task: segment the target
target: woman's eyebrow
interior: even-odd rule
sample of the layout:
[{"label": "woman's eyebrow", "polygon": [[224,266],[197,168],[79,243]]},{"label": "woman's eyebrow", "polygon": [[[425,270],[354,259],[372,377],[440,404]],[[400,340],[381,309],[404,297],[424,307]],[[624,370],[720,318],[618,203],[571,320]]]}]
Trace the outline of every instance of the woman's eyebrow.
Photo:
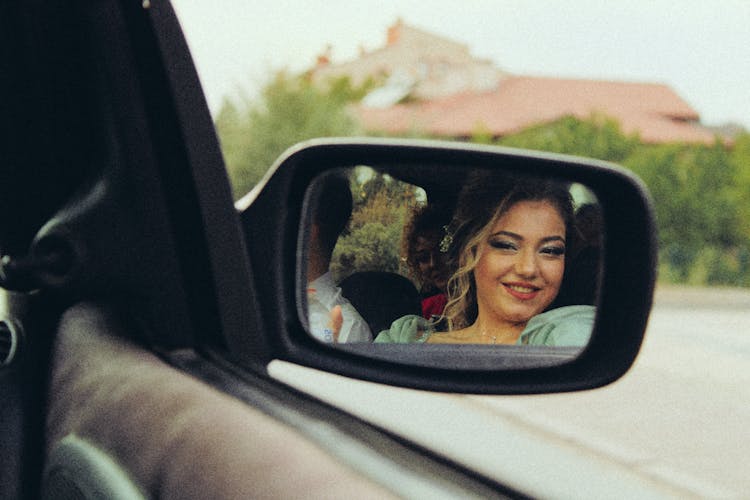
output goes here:
[{"label": "woman's eyebrow", "polygon": [[[490,235],[490,237],[498,236],[499,235],[506,236],[519,241],[523,241],[525,238],[521,235],[510,231],[502,230],[497,232]],[[559,241],[565,243],[566,241],[564,237],[557,235],[548,236],[541,239],[541,243],[546,243],[552,241]]]},{"label": "woman's eyebrow", "polygon": [[565,238],[556,235],[554,236],[549,236],[542,239],[542,243],[545,243],[553,241],[559,241],[563,243],[566,243]]},{"label": "woman's eyebrow", "polygon": [[490,235],[490,237],[501,235],[507,236],[514,239],[519,240],[524,240],[523,236],[519,235],[519,234],[504,230],[502,230],[497,232]]}]

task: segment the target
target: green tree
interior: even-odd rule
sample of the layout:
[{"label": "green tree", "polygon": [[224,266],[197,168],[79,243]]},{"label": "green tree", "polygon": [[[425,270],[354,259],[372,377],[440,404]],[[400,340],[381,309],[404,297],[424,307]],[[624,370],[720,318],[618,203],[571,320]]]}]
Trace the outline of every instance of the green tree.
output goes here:
[{"label": "green tree", "polygon": [[331,270],[337,280],[355,272],[371,270],[378,270],[398,273],[400,265],[398,252],[401,233],[401,228],[399,224],[384,225],[379,222],[368,222],[339,239],[334,254],[331,265]]},{"label": "green tree", "polygon": [[[243,162],[248,141],[248,122],[245,110],[231,100],[224,98],[218,114],[215,119],[215,125],[220,140],[225,162],[232,181]],[[263,171],[253,173],[253,177],[261,178]]]},{"label": "green tree", "polygon": [[[498,143],[505,146],[582,156],[617,162],[621,162],[631,154],[641,144],[637,135],[624,135],[617,121],[602,115],[593,115],[587,120],[583,120],[570,116],[564,117],[552,123],[534,126],[515,134],[500,139]],[[479,131],[477,139],[481,142],[487,142],[486,135]]]},{"label": "green tree", "polygon": [[732,166],[735,177],[732,183],[732,199],[737,215],[738,232],[741,236],[741,242],[737,247],[733,260],[736,266],[736,279],[730,283],[745,286],[750,286],[750,165],[750,133],[745,132],[735,137],[729,154],[729,161]]},{"label": "green tree", "polygon": [[353,87],[347,78],[333,80],[327,85],[317,86],[304,76],[293,76],[283,70],[274,75],[256,100],[244,98],[238,103],[225,100],[218,114],[215,122],[233,188],[235,198],[239,198],[252,188],[285,150],[298,142],[317,137],[354,135],[358,130],[355,121],[347,111],[347,104],[361,96],[363,89]]},{"label": "green tree", "polygon": [[660,252],[662,260],[666,266],[667,278],[680,282],[712,283],[718,281],[713,277],[712,270],[726,277],[726,269],[721,269],[719,258],[735,251],[743,242],[742,226],[734,192],[734,182],[736,175],[727,150],[722,144],[718,142],[712,146],[675,144],[656,146],[643,146],[623,163],[640,176],[649,188],[653,197],[659,234]]},{"label": "green tree", "polygon": [[339,239],[332,259],[331,268],[336,279],[340,279],[354,272],[373,270],[379,270],[391,272],[402,272],[400,250],[402,233],[408,209],[417,202],[417,188],[413,185],[396,180],[391,177],[368,169],[367,174],[352,175],[352,187],[354,207],[348,231]]},{"label": "green tree", "polygon": [[750,242],[750,133],[746,132],[735,137],[729,156],[729,161],[733,168],[735,174],[733,195],[739,214],[739,221],[744,238],[746,242]]}]

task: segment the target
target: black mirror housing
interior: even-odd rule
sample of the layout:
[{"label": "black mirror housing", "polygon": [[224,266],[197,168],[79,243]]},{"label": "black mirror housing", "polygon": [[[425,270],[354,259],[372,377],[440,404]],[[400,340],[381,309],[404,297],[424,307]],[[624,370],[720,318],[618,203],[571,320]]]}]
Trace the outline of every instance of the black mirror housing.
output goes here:
[{"label": "black mirror housing", "polygon": [[[279,359],[346,376],[387,384],[437,391],[490,394],[529,394],[589,389],[607,384],[621,377],[632,364],[640,348],[652,302],[656,271],[656,240],[651,202],[644,185],[632,174],[614,164],[588,159],[505,148],[433,141],[362,139],[331,139],[306,142],[292,148],[283,155],[259,185],[236,205],[239,210],[255,279],[254,286],[270,348],[269,360]],[[519,174],[547,177],[584,185],[594,193],[599,201],[604,221],[603,270],[600,280],[596,317],[589,343],[575,356],[560,357],[566,361],[536,366],[499,361],[500,351],[482,355],[466,346],[443,350],[429,363],[412,362],[397,346],[390,346],[379,354],[368,353],[368,347],[354,344],[340,348],[314,340],[305,330],[302,318],[299,268],[304,249],[300,235],[305,226],[305,192],[317,176],[332,169],[376,164],[392,175],[407,178],[424,177],[424,165],[456,173],[467,165]],[[249,352],[248,346],[229,347],[232,352]],[[564,354],[565,349],[556,349],[550,355]]]}]

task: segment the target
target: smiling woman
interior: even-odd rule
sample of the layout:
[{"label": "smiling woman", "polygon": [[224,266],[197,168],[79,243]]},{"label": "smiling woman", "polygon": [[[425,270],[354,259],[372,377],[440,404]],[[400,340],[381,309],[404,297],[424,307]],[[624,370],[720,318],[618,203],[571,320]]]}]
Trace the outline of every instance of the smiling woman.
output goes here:
[{"label": "smiling woman", "polygon": [[529,177],[512,177],[486,171],[477,171],[470,177],[459,198],[454,216],[442,247],[449,255],[449,267],[452,275],[448,283],[448,302],[444,314],[448,327],[448,332],[436,332],[435,323],[412,317],[401,318],[376,338],[376,342],[414,343],[520,344],[564,346],[584,346],[590,334],[595,313],[593,306],[579,305],[550,309],[561,289],[566,263],[566,240],[575,233],[573,202],[567,185],[553,181]]}]

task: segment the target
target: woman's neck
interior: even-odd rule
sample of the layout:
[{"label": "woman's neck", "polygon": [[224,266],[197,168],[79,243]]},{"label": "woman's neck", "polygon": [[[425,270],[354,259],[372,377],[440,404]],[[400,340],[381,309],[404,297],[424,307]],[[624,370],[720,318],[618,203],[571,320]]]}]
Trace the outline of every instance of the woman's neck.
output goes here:
[{"label": "woman's neck", "polygon": [[526,324],[501,323],[499,322],[488,321],[480,315],[474,323],[463,330],[464,334],[478,343],[497,344],[515,344],[519,338]]}]

